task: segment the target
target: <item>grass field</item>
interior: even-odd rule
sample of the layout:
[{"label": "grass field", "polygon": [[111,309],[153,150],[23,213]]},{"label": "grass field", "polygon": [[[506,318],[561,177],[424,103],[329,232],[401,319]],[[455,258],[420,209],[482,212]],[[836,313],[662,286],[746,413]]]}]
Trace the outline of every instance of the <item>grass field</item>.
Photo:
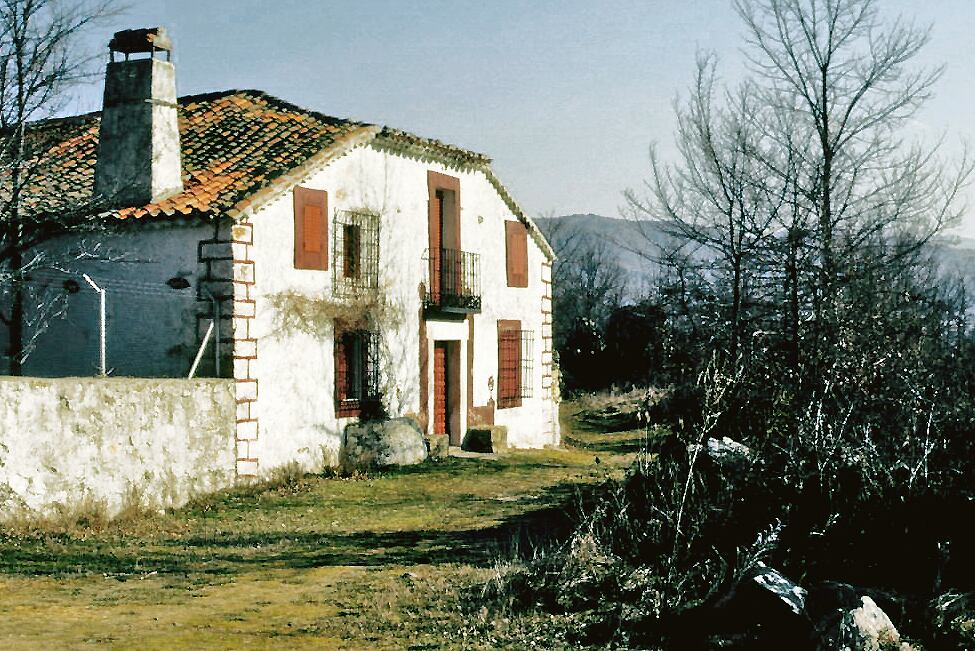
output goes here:
[{"label": "grass field", "polygon": [[570,446],[559,450],[519,451],[492,460],[451,458],[400,471],[347,479],[325,476],[288,477],[272,484],[235,489],[160,517],[138,517],[97,527],[9,531],[0,536],[0,648],[67,648],[323,648],[327,649],[556,648],[571,620],[539,615],[512,618],[476,610],[476,597],[481,586],[494,574],[496,563],[568,531],[580,487],[597,482],[625,467],[641,431],[606,433],[575,427],[571,402],[565,406],[563,425]]}]

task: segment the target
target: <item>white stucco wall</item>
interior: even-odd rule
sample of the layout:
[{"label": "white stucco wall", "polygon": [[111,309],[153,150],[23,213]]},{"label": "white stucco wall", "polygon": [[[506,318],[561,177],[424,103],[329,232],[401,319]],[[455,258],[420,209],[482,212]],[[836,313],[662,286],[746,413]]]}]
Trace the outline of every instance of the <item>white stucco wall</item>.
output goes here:
[{"label": "white stucco wall", "polygon": [[[108,371],[115,376],[185,377],[197,349],[197,324],[198,242],[213,237],[213,226],[208,224],[181,225],[169,223],[162,226],[140,224],[78,238],[66,238],[46,246],[46,260],[51,262],[32,273],[28,291],[41,293],[45,300],[64,300],[65,309],[61,315],[48,321],[24,367],[25,375],[48,377],[95,375],[99,361],[99,298],[81,276],[85,272],[106,291],[107,337],[106,353]],[[187,288],[175,289],[166,284],[171,278],[183,278],[190,284]],[[63,286],[68,279],[78,284],[79,292],[70,294]],[[71,273],[56,272],[55,267],[66,269]],[[94,253],[77,259],[82,252]]]},{"label": "white stucco wall", "polygon": [[[520,407],[494,410],[494,423],[507,426],[511,446],[534,447],[558,443],[556,401],[543,384],[543,252],[532,238],[528,239],[528,288],[507,288],[504,221],[517,219],[484,173],[396,154],[365,145],[294,181],[328,193],[330,266],[327,271],[295,270],[293,197],[290,189],[260,208],[240,215],[252,227],[252,245],[213,244],[219,257],[230,252],[245,265],[226,259],[214,260],[209,269],[213,277],[231,279],[241,268],[254,285],[232,284],[239,306],[252,300],[254,318],[234,318],[231,328],[240,348],[257,349],[257,358],[234,363],[233,373],[249,382],[237,384],[237,468],[243,474],[259,474],[295,460],[312,470],[337,462],[346,420],[336,418],[334,399],[333,335],[332,320],[307,319],[296,328],[285,328],[276,305],[285,291],[331,300],[335,212],[346,210],[365,211],[380,215],[380,290],[388,306],[381,328],[381,391],[390,416],[417,415],[421,421],[433,419],[433,354],[435,341],[456,341],[460,347],[460,423],[463,430],[468,422],[468,383],[478,412],[498,399],[497,321],[515,319],[534,334],[532,394]],[[114,375],[184,376],[199,342],[197,285],[208,270],[198,257],[199,243],[215,237],[213,224],[180,225],[172,223],[158,228],[146,223],[101,237],[105,258],[75,265],[76,273],[86,272],[108,289],[108,365]],[[482,311],[473,315],[473,338],[469,322],[424,319],[425,343],[421,346],[421,286],[427,282],[428,214],[428,170],[460,179],[461,249],[480,255]],[[91,375],[97,362],[97,297],[83,286],[83,292],[67,297],[69,308],[66,318],[52,323],[26,367],[28,375]],[[427,401],[422,405],[420,350],[427,353]],[[186,278],[191,287],[173,290],[165,282],[174,277]],[[473,369],[468,377],[468,345],[473,347]],[[230,229],[225,225],[218,239],[227,241]]]},{"label": "white stucco wall", "polygon": [[[303,186],[328,192],[329,226],[332,232],[336,210],[364,210],[380,215],[380,288],[398,318],[381,328],[384,402],[391,416],[420,413],[419,323],[421,311],[420,285],[426,281],[425,251],[428,247],[428,169],[460,178],[461,249],[481,254],[482,312],[474,315],[473,405],[482,406],[498,396],[488,389],[490,377],[497,384],[497,319],[519,319],[524,329],[533,331],[533,397],[518,408],[496,410],[495,423],[508,426],[511,445],[531,448],[559,442],[553,426],[551,392],[542,388],[542,264],[546,257],[529,237],[529,287],[509,289],[506,284],[504,221],[516,219],[482,171],[464,171],[363,146],[298,181]],[[295,270],[293,197],[290,190],[262,208],[244,217],[253,224],[253,244],[250,254],[254,262],[256,313],[250,333],[258,338],[258,359],[254,363],[260,391],[256,407],[259,429],[258,456],[263,470],[297,458],[311,467],[337,457],[345,421],[335,418],[332,323],[310,324],[308,328],[281,330],[281,316],[272,308],[280,292],[297,291],[309,296],[332,299],[332,251],[329,271]],[[426,322],[430,356],[436,339],[458,340],[466,345],[469,323]],[[467,372],[461,373],[464,420],[466,426]],[[428,364],[428,383],[432,388],[432,363]],[[427,404],[427,413],[432,412],[432,395]],[[466,365],[466,347],[460,356]]]},{"label": "white stucco wall", "polygon": [[58,504],[70,508],[88,498],[103,503],[111,515],[136,498],[146,507],[176,507],[186,502],[191,496],[227,487],[235,480],[234,423],[234,398],[231,380],[190,380],[114,378],[69,378],[49,379],[0,377],[0,517],[24,509],[50,513]]}]

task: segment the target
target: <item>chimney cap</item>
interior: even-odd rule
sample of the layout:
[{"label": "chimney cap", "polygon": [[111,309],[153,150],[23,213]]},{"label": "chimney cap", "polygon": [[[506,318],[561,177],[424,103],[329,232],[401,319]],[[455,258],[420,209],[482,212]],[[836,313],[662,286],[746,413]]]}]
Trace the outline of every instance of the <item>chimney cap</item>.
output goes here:
[{"label": "chimney cap", "polygon": [[172,42],[163,27],[148,28],[117,31],[109,44],[110,50],[127,54],[138,53],[150,53],[156,50],[172,51]]}]

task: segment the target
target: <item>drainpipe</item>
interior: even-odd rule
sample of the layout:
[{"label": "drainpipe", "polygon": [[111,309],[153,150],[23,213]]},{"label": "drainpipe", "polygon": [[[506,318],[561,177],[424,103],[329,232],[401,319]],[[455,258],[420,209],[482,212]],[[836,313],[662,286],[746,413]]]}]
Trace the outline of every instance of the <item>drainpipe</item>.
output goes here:
[{"label": "drainpipe", "polygon": [[220,369],[221,365],[220,342],[220,329],[221,311],[220,302],[205,285],[202,288],[204,293],[213,303],[214,323],[216,331],[216,335],[214,340],[215,372],[215,377],[221,377]]},{"label": "drainpipe", "polygon": [[107,338],[106,329],[106,290],[98,286],[88,274],[81,274],[87,283],[99,294],[99,325],[100,333],[99,356],[99,371],[102,376],[107,375],[106,351],[106,342]]}]

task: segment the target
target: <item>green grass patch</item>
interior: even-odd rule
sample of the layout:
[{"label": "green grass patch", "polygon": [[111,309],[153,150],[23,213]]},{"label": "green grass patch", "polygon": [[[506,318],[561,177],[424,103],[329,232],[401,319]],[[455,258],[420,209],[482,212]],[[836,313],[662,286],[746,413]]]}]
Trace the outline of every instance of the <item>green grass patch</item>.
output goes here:
[{"label": "green grass patch", "polygon": [[[283,473],[273,481],[222,492],[160,517],[134,517],[87,528],[76,521],[69,529],[20,527],[0,534],[0,606],[6,614],[0,632],[5,648],[51,646],[59,649],[103,643],[119,648],[150,647],[234,648],[242,646],[304,648],[524,648],[548,635],[544,648],[559,648],[559,624],[544,616],[513,619],[471,615],[458,609],[466,594],[489,580],[497,560],[568,531],[580,488],[619,472],[632,456],[615,448],[610,446],[512,452],[493,460],[452,458],[401,470],[348,478]],[[611,440],[626,443],[619,432]]]}]

